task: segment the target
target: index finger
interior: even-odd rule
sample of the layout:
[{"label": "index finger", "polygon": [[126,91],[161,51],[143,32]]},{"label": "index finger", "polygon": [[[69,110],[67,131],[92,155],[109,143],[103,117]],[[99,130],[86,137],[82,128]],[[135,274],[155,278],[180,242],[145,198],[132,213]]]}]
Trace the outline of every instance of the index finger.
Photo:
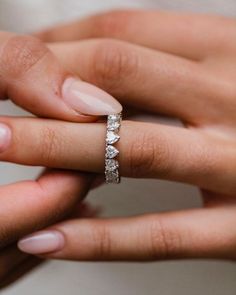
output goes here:
[{"label": "index finger", "polygon": [[112,96],[98,88],[82,81],[68,69],[62,66],[59,61],[43,42],[33,37],[27,36],[21,36],[0,32],[0,99],[10,98],[13,102],[36,115],[70,121],[84,122],[93,121],[96,116],[111,114],[121,111],[121,106]]}]

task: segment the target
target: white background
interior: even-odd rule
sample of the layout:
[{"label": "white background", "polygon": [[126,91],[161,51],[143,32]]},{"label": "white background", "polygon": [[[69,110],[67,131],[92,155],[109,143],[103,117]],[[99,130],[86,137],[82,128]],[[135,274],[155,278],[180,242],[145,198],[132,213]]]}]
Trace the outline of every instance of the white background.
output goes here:
[{"label": "white background", "polygon": [[[233,295],[236,291],[236,265],[232,263],[203,261],[187,261],[183,262],[163,262],[143,264],[137,263],[88,263],[50,262],[39,268],[17,284],[1,293],[5,295],[31,294],[38,295],[70,294],[93,295],[134,295],[155,294],[168,295],[172,294],[187,295],[211,294],[216,295]],[[30,31],[75,18],[95,11],[119,7],[146,7],[188,10],[203,12],[212,12],[236,16],[236,0],[230,0],[155,0],[141,0],[137,1],[131,0],[122,1],[108,0],[30,0],[0,0],[0,30],[6,30],[24,32]],[[107,186],[92,193],[89,197],[92,202],[103,205],[106,216],[116,216],[158,211],[199,206],[200,200],[197,190],[188,186],[160,181],[134,180],[127,180],[117,187],[113,194]],[[4,184],[16,180],[35,177],[39,169],[17,167],[0,163],[0,183]],[[21,114],[18,110],[8,103],[0,103],[0,114]]]}]

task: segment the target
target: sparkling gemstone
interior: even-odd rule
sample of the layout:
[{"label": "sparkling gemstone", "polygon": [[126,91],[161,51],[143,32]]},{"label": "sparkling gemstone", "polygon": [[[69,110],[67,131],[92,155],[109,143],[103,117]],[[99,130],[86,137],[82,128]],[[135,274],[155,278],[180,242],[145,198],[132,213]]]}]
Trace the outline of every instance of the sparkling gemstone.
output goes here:
[{"label": "sparkling gemstone", "polygon": [[107,158],[112,159],[116,157],[119,153],[119,151],[114,147],[110,145],[108,145],[106,149],[106,156]]},{"label": "sparkling gemstone", "polygon": [[113,131],[119,129],[119,128],[121,124],[121,116],[120,114],[117,114],[113,115],[109,115],[108,118],[108,122],[107,127],[109,131]]},{"label": "sparkling gemstone", "polygon": [[106,142],[109,144],[113,144],[117,142],[120,138],[120,136],[112,131],[108,131],[107,134]]},{"label": "sparkling gemstone", "polygon": [[120,181],[120,179],[119,174],[117,170],[111,172],[107,172],[106,175],[106,182],[109,183],[119,183]]},{"label": "sparkling gemstone", "polygon": [[106,170],[110,172],[115,171],[119,166],[119,165],[118,161],[117,161],[113,159],[110,159],[106,160]]},{"label": "sparkling gemstone", "polygon": [[111,114],[113,115],[108,115],[108,120],[115,121],[120,121],[121,119],[121,114]]},{"label": "sparkling gemstone", "polygon": [[109,131],[113,131],[119,129],[120,125],[120,123],[118,122],[108,121],[108,125],[107,126]]}]

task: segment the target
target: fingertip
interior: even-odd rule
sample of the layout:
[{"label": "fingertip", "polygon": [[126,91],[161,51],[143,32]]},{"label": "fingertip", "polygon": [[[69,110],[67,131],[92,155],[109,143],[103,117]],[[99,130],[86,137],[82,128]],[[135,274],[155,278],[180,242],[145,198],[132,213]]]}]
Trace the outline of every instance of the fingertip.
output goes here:
[{"label": "fingertip", "polygon": [[109,94],[101,89],[91,84],[72,77],[68,77],[64,82],[62,88],[62,97],[65,103],[69,105],[72,109],[80,114],[87,115],[97,116],[101,116],[119,113],[122,111],[122,107],[120,103],[114,98]]},{"label": "fingertip", "polygon": [[65,239],[62,233],[58,231],[54,230],[50,230],[52,231],[41,231],[25,237],[19,241],[18,241],[17,245],[19,249],[20,250],[25,253],[29,254],[38,255],[54,252],[60,251],[64,246],[65,244]]}]

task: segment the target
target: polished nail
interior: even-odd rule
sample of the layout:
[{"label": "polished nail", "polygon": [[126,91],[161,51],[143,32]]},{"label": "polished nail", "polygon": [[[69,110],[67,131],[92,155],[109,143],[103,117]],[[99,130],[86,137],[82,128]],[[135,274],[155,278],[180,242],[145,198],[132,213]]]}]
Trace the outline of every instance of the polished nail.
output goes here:
[{"label": "polished nail", "polygon": [[11,139],[11,131],[9,127],[7,125],[0,123],[0,152],[4,152],[6,150],[10,143]]},{"label": "polished nail", "polygon": [[90,115],[97,116],[113,114],[119,113],[122,111],[122,107],[120,103],[110,95],[104,91],[97,87],[93,85],[74,78],[69,78],[64,81],[62,92],[62,96],[64,100],[72,109],[81,114],[86,115]]},{"label": "polished nail", "polygon": [[53,230],[51,231],[43,231],[33,234],[22,239],[18,242],[18,248],[23,252],[30,254],[38,255],[47,253],[54,252],[61,250],[64,246],[64,242],[65,243],[63,234],[58,231]]}]

